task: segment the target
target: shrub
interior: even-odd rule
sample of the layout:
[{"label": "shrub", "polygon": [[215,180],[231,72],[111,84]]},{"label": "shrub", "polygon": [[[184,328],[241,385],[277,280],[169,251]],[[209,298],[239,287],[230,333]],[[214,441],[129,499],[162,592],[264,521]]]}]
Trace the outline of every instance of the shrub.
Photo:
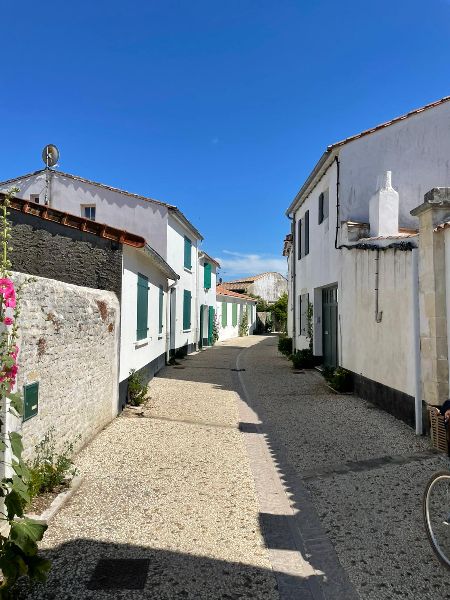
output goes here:
[{"label": "shrub", "polygon": [[71,459],[74,443],[65,442],[62,453],[58,454],[55,449],[55,442],[54,435],[55,429],[53,426],[45,435],[43,439],[35,448],[36,455],[33,461],[28,467],[30,473],[29,480],[29,494],[31,499],[42,493],[50,492],[61,485],[67,485],[78,472]]},{"label": "shrub", "polygon": [[293,363],[293,367],[297,369],[302,368],[313,368],[316,361],[311,349],[307,349],[299,350],[294,353],[290,355],[290,360],[291,359]]},{"label": "shrub", "polygon": [[175,351],[174,356],[177,359],[184,359],[187,355],[187,348],[188,347],[184,346]]},{"label": "shrub", "polygon": [[336,369],[328,368],[326,372],[323,373],[325,378],[333,389],[339,392],[351,392],[353,389],[353,380],[351,372],[341,367],[337,367]]},{"label": "shrub", "polygon": [[280,336],[278,342],[278,350],[283,354],[287,356],[291,355],[292,353],[292,338],[285,336]]},{"label": "shrub", "polygon": [[128,382],[128,403],[133,406],[139,406],[145,402],[147,398],[147,386],[143,384],[141,377],[133,368],[129,373]]},{"label": "shrub", "polygon": [[248,313],[246,308],[244,308],[243,311],[240,324],[239,327],[239,335],[240,337],[247,336],[248,334]]}]

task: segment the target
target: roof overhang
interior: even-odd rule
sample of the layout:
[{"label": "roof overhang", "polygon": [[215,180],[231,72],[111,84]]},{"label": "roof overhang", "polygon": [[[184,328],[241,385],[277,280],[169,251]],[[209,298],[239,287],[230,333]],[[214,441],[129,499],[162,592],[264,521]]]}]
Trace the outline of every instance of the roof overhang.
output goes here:
[{"label": "roof overhang", "polygon": [[180,279],[180,277],[161,256],[159,253],[146,243],[142,250],[145,254],[152,262],[167,278],[175,281]]},{"label": "roof overhang", "polygon": [[169,207],[168,210],[176,220],[193,234],[195,238],[201,241],[204,239],[200,232],[195,228],[180,210],[176,207]]}]

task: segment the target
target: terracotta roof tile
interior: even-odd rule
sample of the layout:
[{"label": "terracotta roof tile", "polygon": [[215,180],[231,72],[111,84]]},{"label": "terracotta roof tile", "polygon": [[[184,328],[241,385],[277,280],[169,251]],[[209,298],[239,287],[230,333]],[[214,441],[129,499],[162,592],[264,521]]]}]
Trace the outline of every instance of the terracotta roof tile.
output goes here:
[{"label": "terracotta roof tile", "polygon": [[216,286],[216,291],[217,295],[220,295],[233,297],[245,300],[248,300],[256,303],[257,301],[256,299],[246,295],[235,292],[232,291],[223,287],[224,286],[220,284]]}]

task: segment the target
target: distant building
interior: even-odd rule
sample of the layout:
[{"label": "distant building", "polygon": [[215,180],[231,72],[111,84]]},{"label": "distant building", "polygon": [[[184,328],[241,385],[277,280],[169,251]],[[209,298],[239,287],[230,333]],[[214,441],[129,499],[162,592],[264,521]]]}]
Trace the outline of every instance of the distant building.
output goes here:
[{"label": "distant building", "polygon": [[280,298],[283,294],[287,293],[287,279],[279,273],[275,272],[268,272],[227,282],[222,282],[222,288],[242,294],[251,294],[260,297],[268,302],[274,302]]},{"label": "distant building", "polygon": [[216,293],[217,297],[216,313],[217,315],[217,322],[219,329],[219,341],[239,337],[245,315],[247,316],[247,330],[246,334],[250,335],[254,333],[256,322],[256,300],[245,295],[224,288],[223,285],[217,285]]}]

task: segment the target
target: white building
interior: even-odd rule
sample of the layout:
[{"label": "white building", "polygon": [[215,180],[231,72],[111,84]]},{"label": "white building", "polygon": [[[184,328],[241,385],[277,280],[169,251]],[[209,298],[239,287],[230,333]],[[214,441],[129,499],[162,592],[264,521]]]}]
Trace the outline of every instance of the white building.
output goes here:
[{"label": "white building", "polygon": [[313,351],[328,365],[341,365],[354,373],[357,393],[383,405],[409,422],[418,395],[416,354],[418,337],[417,280],[417,240],[418,218],[410,214],[412,210],[422,204],[425,192],[438,186],[450,186],[450,96],[439,101],[329,146],[286,211],[292,222],[292,248],[284,248],[289,260],[291,330],[295,349],[308,347],[308,304],[313,306]]},{"label": "white building", "polygon": [[227,289],[218,284],[216,291],[217,295],[217,318],[219,325],[219,341],[238,337],[240,333],[240,327],[245,314],[247,317],[247,335],[251,335],[254,331],[256,324],[256,300],[252,298]]},{"label": "white building", "polygon": [[198,275],[198,292],[199,314],[199,346],[202,347],[210,346],[214,344],[213,335],[214,325],[217,321],[216,308],[216,299],[217,269],[221,266],[218,262],[203,251],[199,251],[198,256],[198,262],[199,266]]},{"label": "white building", "polygon": [[222,287],[238,293],[257,296],[270,303],[276,302],[281,296],[287,292],[287,282],[286,277],[276,272],[267,272],[222,283]]},{"label": "white building", "polygon": [[176,284],[170,288],[170,351],[182,348],[187,352],[195,350],[199,337],[198,269],[197,255],[199,242],[203,239],[201,235],[177,207],[143,196],[98,183],[76,176],[49,169],[45,169],[0,183],[0,191],[5,191],[14,186],[19,188],[18,197],[29,201],[46,205],[142,236],[170,267],[180,276]]}]

